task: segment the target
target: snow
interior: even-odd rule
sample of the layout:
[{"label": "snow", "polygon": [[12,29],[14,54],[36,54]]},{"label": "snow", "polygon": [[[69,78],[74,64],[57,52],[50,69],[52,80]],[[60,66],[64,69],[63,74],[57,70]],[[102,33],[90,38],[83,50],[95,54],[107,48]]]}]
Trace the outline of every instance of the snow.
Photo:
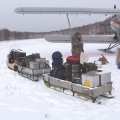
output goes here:
[{"label": "snow", "polygon": [[[53,120],[101,120],[120,119],[120,82],[119,77],[120,71],[117,67],[115,62],[116,60],[116,53],[112,54],[105,54],[105,55],[109,61],[109,64],[102,66],[101,70],[102,69],[106,71],[110,71],[111,73],[113,84],[113,92],[112,92],[115,96],[115,98],[111,99],[100,98],[98,99],[102,101],[102,104],[92,103],[89,101],[85,101],[76,97],[73,97],[72,95],[56,91],[56,90],[46,87],[43,82],[41,77],[39,81],[37,82],[32,81],[19,75],[15,72],[7,68],[6,63],[6,57],[10,50],[11,49],[16,49],[20,48],[28,54],[35,53],[40,53],[41,57],[45,57],[50,60],[50,64],[51,62],[51,56],[54,51],[59,51],[63,54],[64,60],[67,56],[71,55],[71,44],[69,43],[64,44],[60,43],[49,43],[47,42],[43,39],[32,39],[34,40],[29,40],[0,42],[0,120],[46,120],[44,119]],[[93,44],[85,44],[84,46],[86,54],[88,54],[89,58],[89,61],[93,61],[98,59],[100,56],[101,52],[96,49],[100,48],[104,48],[108,46],[107,45]],[[116,49],[113,50],[116,52]]]}]

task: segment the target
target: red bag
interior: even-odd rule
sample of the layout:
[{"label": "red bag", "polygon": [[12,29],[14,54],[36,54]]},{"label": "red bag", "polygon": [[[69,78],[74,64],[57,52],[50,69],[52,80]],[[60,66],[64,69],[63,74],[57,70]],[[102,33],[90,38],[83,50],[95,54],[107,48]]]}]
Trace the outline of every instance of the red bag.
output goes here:
[{"label": "red bag", "polygon": [[68,61],[72,61],[76,62],[80,61],[80,58],[78,57],[73,56],[69,56],[65,59]]}]

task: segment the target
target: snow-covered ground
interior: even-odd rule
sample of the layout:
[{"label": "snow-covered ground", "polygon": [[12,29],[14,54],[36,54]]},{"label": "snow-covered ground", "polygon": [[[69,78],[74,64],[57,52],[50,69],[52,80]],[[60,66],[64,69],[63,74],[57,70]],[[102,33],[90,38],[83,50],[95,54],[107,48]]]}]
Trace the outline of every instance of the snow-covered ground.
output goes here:
[{"label": "snow-covered ground", "polygon": [[[53,89],[47,88],[44,84],[42,80],[42,78],[37,82],[32,81],[27,79],[20,76],[15,72],[7,68],[6,63],[6,57],[10,50],[14,48],[14,49],[18,49],[19,48],[26,52],[28,54],[40,52],[41,57],[45,57],[51,61],[51,56],[54,51],[60,51],[63,55],[64,59],[65,58],[70,55],[71,55],[71,44],[68,43],[66,44],[47,43],[44,39],[35,39],[33,40],[14,41],[6,42],[0,42],[0,120],[46,120],[44,119],[53,120],[110,120],[114,119],[115,120],[119,120],[120,118],[120,77],[119,79],[120,71],[115,64],[116,58],[116,54],[107,54],[105,55],[109,61],[109,64],[102,66],[102,69],[106,71],[110,71],[112,76],[113,86],[113,93],[116,97],[112,99],[101,99],[102,103],[103,104],[99,104],[88,102],[64,93],[56,91]],[[106,45],[86,44],[84,45],[85,51],[89,56],[91,61],[97,60],[100,56],[101,52],[97,51],[98,48],[103,48],[108,46]]]}]

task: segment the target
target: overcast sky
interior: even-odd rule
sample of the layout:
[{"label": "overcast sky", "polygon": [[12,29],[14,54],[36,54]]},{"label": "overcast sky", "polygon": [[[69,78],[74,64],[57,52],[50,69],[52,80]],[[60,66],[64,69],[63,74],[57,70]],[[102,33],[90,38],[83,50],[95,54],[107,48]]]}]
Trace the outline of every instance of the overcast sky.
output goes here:
[{"label": "overcast sky", "polygon": [[[68,25],[67,20],[65,15],[25,15],[16,14],[14,11],[15,8],[20,7],[75,7],[94,8],[113,8],[114,4],[116,4],[118,9],[119,7],[120,9],[120,0],[0,0],[0,29],[4,28],[8,28],[10,30],[25,31],[42,32],[46,31],[57,30],[61,29],[68,28]],[[71,26],[73,27],[95,22],[96,21],[100,21],[105,19],[106,17],[103,15],[90,15],[92,16],[86,15],[77,15],[79,16],[74,15],[70,15]]]}]

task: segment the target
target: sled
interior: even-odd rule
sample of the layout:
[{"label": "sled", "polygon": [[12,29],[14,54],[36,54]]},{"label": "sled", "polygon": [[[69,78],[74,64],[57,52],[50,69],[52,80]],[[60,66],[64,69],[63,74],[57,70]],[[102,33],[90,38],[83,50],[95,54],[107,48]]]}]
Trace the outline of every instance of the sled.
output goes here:
[{"label": "sled", "polygon": [[13,48],[7,56],[7,64],[8,68],[12,69],[13,70],[18,72],[18,74],[29,79],[34,81],[38,81],[38,79],[42,74],[46,73],[50,73],[51,67],[50,69],[49,62],[49,61],[45,59],[47,58],[41,58],[39,53],[32,54],[28,56],[27,57],[25,52],[21,52],[20,50],[14,50]]},{"label": "sled", "polygon": [[65,81],[57,78],[52,77],[48,74],[43,74],[43,80],[45,84],[49,87],[51,87],[51,86],[55,88],[61,88],[64,93],[65,90],[69,90],[72,91],[74,97],[76,92],[78,94],[80,95],[78,96],[83,96],[84,98],[89,100],[90,98],[94,104],[95,103],[97,98],[100,96],[105,94],[108,93],[110,94],[112,90],[112,82],[110,82],[101,86],[93,88],[84,86],[80,84],[76,84],[69,81]]}]

